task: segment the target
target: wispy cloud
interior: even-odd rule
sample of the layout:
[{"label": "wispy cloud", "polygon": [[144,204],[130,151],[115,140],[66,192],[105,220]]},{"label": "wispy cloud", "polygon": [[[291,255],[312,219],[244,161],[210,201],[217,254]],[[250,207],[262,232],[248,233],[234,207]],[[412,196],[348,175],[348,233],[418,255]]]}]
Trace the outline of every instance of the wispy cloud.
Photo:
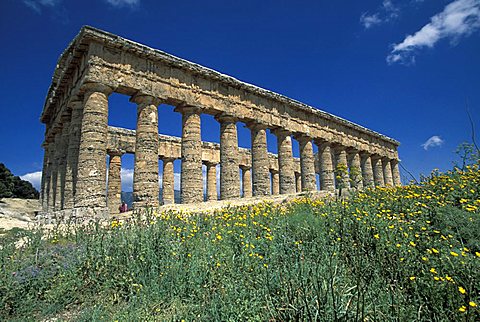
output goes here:
[{"label": "wispy cloud", "polygon": [[360,19],[360,23],[363,25],[366,30],[373,27],[393,20],[398,18],[400,11],[399,7],[392,2],[392,0],[384,0],[379,8],[373,13],[365,12],[361,15]]},{"label": "wispy cloud", "polygon": [[125,7],[129,6],[130,7],[134,7],[140,4],[140,0],[105,0],[107,3],[115,7]]},{"label": "wispy cloud", "polygon": [[38,171],[36,172],[28,173],[24,175],[20,176],[21,179],[29,182],[38,190],[40,190],[41,183],[42,171]]},{"label": "wispy cloud", "polygon": [[414,34],[406,36],[404,40],[400,43],[393,45],[393,49],[386,59],[389,64],[398,63],[411,64],[415,62],[415,55],[417,51],[423,48],[433,48],[438,41],[443,38],[449,38],[452,44],[458,42],[461,37],[469,35],[478,30],[480,26],[480,0],[456,0],[446,6],[442,12],[437,14],[431,18],[429,23],[424,26]]},{"label": "wispy cloud", "polygon": [[62,0],[23,0],[24,4],[38,13],[41,13],[42,9],[46,7],[50,7],[50,8],[54,7],[59,4]]},{"label": "wispy cloud", "polygon": [[428,140],[421,145],[424,149],[424,150],[428,150],[430,148],[442,146],[444,144],[444,140],[440,138],[441,137],[436,135],[431,137]]}]

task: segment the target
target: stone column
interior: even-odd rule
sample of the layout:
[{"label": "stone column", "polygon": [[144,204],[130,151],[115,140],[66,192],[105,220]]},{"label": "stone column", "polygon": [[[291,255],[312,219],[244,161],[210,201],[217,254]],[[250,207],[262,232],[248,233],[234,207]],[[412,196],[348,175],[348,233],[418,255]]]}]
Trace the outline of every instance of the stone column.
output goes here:
[{"label": "stone column", "polygon": [[217,186],[216,167],[215,163],[206,162],[207,172],[207,201],[218,201]]},{"label": "stone column", "polygon": [[46,141],[48,144],[46,147],[47,160],[46,171],[44,181],[44,200],[42,209],[45,211],[53,210],[52,204],[53,200],[53,196],[52,175],[54,160],[54,141],[50,138]]},{"label": "stone column", "polygon": [[60,144],[61,156],[59,160],[58,166],[57,189],[58,205],[57,209],[64,209],[65,195],[65,188],[67,160],[70,125],[71,114],[70,110],[66,115],[62,116],[62,120],[63,126],[61,134],[61,140]]},{"label": "stone column", "polygon": [[387,158],[383,158],[382,161],[382,165],[385,183],[385,185],[392,186],[393,186],[392,169],[390,164],[390,160]]},{"label": "stone column", "polygon": [[48,169],[48,143],[45,141],[42,145],[42,146],[44,150],[44,157],[42,167],[41,187],[40,188],[40,200],[42,207],[42,208],[45,212],[46,208],[46,199],[47,201],[46,194],[46,176]]},{"label": "stone column", "polygon": [[375,186],[384,186],[384,182],[383,171],[382,163],[380,157],[372,154],[371,159]]},{"label": "stone column", "polygon": [[279,172],[274,170],[271,171],[272,185],[272,194],[274,195],[278,195],[280,192],[280,187]]},{"label": "stone column", "polygon": [[81,102],[77,96],[69,104],[72,111],[71,117],[67,155],[66,166],[64,202],[64,209],[70,209],[74,207],[74,201],[76,190],[78,167],[78,158],[80,142],[80,134],[82,122],[83,107],[82,100]]},{"label": "stone column", "polygon": [[109,161],[108,184],[107,203],[109,210],[110,214],[115,214],[119,213],[119,208],[121,205],[121,194],[122,190],[121,183],[121,161],[122,151],[109,151]]},{"label": "stone column", "polygon": [[223,200],[236,198],[240,197],[239,166],[238,163],[238,143],[237,134],[236,119],[230,116],[224,115],[216,116],[217,121],[220,122],[220,199]]},{"label": "stone column", "polygon": [[171,204],[175,204],[174,187],[174,160],[176,159],[170,158],[163,158],[163,163],[162,186],[162,197],[164,205]]},{"label": "stone column", "polygon": [[158,207],[159,202],[158,165],[158,106],[161,102],[156,98],[148,95],[138,94],[130,99],[137,104],[137,123],[136,132],[135,155],[134,173],[133,182],[133,207],[137,208],[149,206],[154,207]]},{"label": "stone column", "polygon": [[352,150],[349,155],[349,170],[350,168],[349,174],[351,187],[359,189],[363,189],[363,181],[362,174],[361,159],[359,154],[358,151]]},{"label": "stone column", "polygon": [[201,109],[191,106],[183,106],[175,108],[175,111],[182,113],[182,142],[181,153],[182,157],[181,172],[181,185],[182,203],[190,203],[203,202],[203,186],[202,163],[201,127],[200,119]]},{"label": "stone column", "polygon": [[252,160],[253,194],[255,196],[259,196],[270,195],[270,185],[269,162],[267,147],[266,130],[266,126],[256,123],[252,123],[248,125],[251,131],[251,143],[252,147],[251,150]]},{"label": "stone column", "polygon": [[242,177],[243,197],[246,198],[251,198],[252,196],[252,180],[251,171],[250,167],[242,166]]},{"label": "stone column", "polygon": [[315,160],[313,150],[312,139],[307,136],[299,136],[298,138],[300,150],[300,155],[301,177],[301,183],[302,191],[313,191],[317,189],[316,185],[315,164]]},{"label": "stone column", "polygon": [[289,132],[282,129],[275,130],[275,135],[277,136],[278,156],[279,175],[280,185],[280,194],[290,194],[295,193],[295,178],[293,165],[294,165],[292,150],[292,146],[291,135]]},{"label": "stone column", "polygon": [[399,161],[395,159],[394,159],[389,162],[391,162],[392,174],[393,184],[396,186],[400,186],[402,185],[401,180],[399,169]]},{"label": "stone column", "polygon": [[301,173],[297,172],[294,172],[295,178],[295,187],[296,193],[298,193],[302,191],[302,178]]},{"label": "stone column", "polygon": [[361,167],[362,171],[363,183],[364,187],[374,187],[374,181],[373,170],[372,166],[371,155],[367,153],[362,153],[361,156]]},{"label": "stone column", "polygon": [[334,178],[333,157],[330,145],[328,142],[323,142],[321,141],[317,143],[318,147],[319,162],[320,174],[320,189],[323,190],[334,191],[335,189]]},{"label": "stone column", "polygon": [[84,91],[83,112],[78,159],[78,173],[75,200],[75,207],[106,207],[106,155],[108,131],[108,97],[112,90],[110,87],[99,83],[86,83],[83,88]]},{"label": "stone column", "polygon": [[341,146],[337,146],[335,149],[336,157],[336,167],[335,165],[337,183],[341,184],[343,188],[350,188],[349,176],[348,171],[348,162],[345,147]]},{"label": "stone column", "polygon": [[54,151],[54,160],[52,166],[51,180],[52,188],[52,198],[51,211],[57,211],[61,209],[61,196],[60,189],[61,191],[60,185],[61,187],[60,180],[60,165],[62,157],[62,132],[61,130],[55,134],[54,145],[55,146]]}]

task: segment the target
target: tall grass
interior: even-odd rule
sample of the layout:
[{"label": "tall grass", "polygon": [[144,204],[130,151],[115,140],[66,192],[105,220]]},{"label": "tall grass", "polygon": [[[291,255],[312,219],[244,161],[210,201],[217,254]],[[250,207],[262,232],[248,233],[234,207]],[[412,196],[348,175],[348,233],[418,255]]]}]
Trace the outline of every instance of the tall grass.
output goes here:
[{"label": "tall grass", "polygon": [[79,320],[175,320],[216,321],[315,320],[442,321],[455,320],[478,321],[480,298],[480,175],[477,166],[461,171],[454,171],[444,174],[434,173],[420,185],[395,188],[368,189],[353,195],[347,200],[315,200],[303,198],[281,205],[264,204],[223,209],[208,214],[156,213],[150,210],[122,223],[115,221],[106,226],[98,223],[85,226],[59,227],[49,232],[37,231],[18,233],[0,241],[0,319],[23,320],[51,317]]}]

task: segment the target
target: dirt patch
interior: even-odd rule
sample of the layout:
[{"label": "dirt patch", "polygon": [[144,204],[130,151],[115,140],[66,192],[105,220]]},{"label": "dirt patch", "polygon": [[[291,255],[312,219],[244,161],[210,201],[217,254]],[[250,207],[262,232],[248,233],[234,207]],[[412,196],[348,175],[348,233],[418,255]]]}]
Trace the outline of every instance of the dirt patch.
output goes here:
[{"label": "dirt patch", "polygon": [[33,199],[6,198],[0,199],[0,230],[9,230],[16,227],[26,229],[32,226],[35,219],[35,213],[41,210],[41,205],[38,199]]}]

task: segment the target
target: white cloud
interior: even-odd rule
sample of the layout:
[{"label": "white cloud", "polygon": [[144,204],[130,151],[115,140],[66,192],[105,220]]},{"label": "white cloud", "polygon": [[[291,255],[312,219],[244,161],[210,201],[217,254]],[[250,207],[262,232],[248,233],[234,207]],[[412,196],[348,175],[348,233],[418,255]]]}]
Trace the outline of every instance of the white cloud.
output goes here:
[{"label": "white cloud", "polygon": [[41,185],[42,171],[38,171],[36,172],[28,173],[24,175],[20,176],[21,179],[29,182],[38,190],[40,190]]},{"label": "white cloud", "polygon": [[430,137],[426,142],[421,145],[424,149],[424,150],[428,150],[429,148],[442,146],[444,142],[444,140],[440,138],[441,137],[435,135],[435,136]]},{"label": "white cloud", "polygon": [[477,30],[480,26],[480,0],[456,0],[446,6],[442,12],[437,14],[431,18],[429,23],[424,26],[414,34],[406,36],[404,40],[400,43],[393,45],[393,49],[386,59],[389,64],[400,62],[407,64],[414,63],[416,51],[422,48],[433,48],[438,41],[443,38],[450,38],[453,43],[457,42],[462,36],[468,36]]},{"label": "white cloud", "polygon": [[133,7],[139,5],[140,1],[141,0],[105,0],[107,3],[115,7],[123,7],[128,6]]},{"label": "white cloud", "polygon": [[60,0],[23,0],[23,3],[38,13],[41,13],[42,8],[45,7],[53,7],[60,3],[62,1]]},{"label": "white cloud", "polygon": [[371,27],[379,24],[383,22],[384,21],[380,18],[378,13],[373,14],[369,14],[365,12],[365,14],[364,12],[360,18],[360,20],[361,24],[367,29],[371,28]]},{"label": "white cloud", "polygon": [[370,14],[366,12],[363,13],[360,18],[360,22],[366,30],[374,26],[389,22],[397,18],[398,18],[400,10],[391,0],[384,0],[380,6],[375,13]]}]

